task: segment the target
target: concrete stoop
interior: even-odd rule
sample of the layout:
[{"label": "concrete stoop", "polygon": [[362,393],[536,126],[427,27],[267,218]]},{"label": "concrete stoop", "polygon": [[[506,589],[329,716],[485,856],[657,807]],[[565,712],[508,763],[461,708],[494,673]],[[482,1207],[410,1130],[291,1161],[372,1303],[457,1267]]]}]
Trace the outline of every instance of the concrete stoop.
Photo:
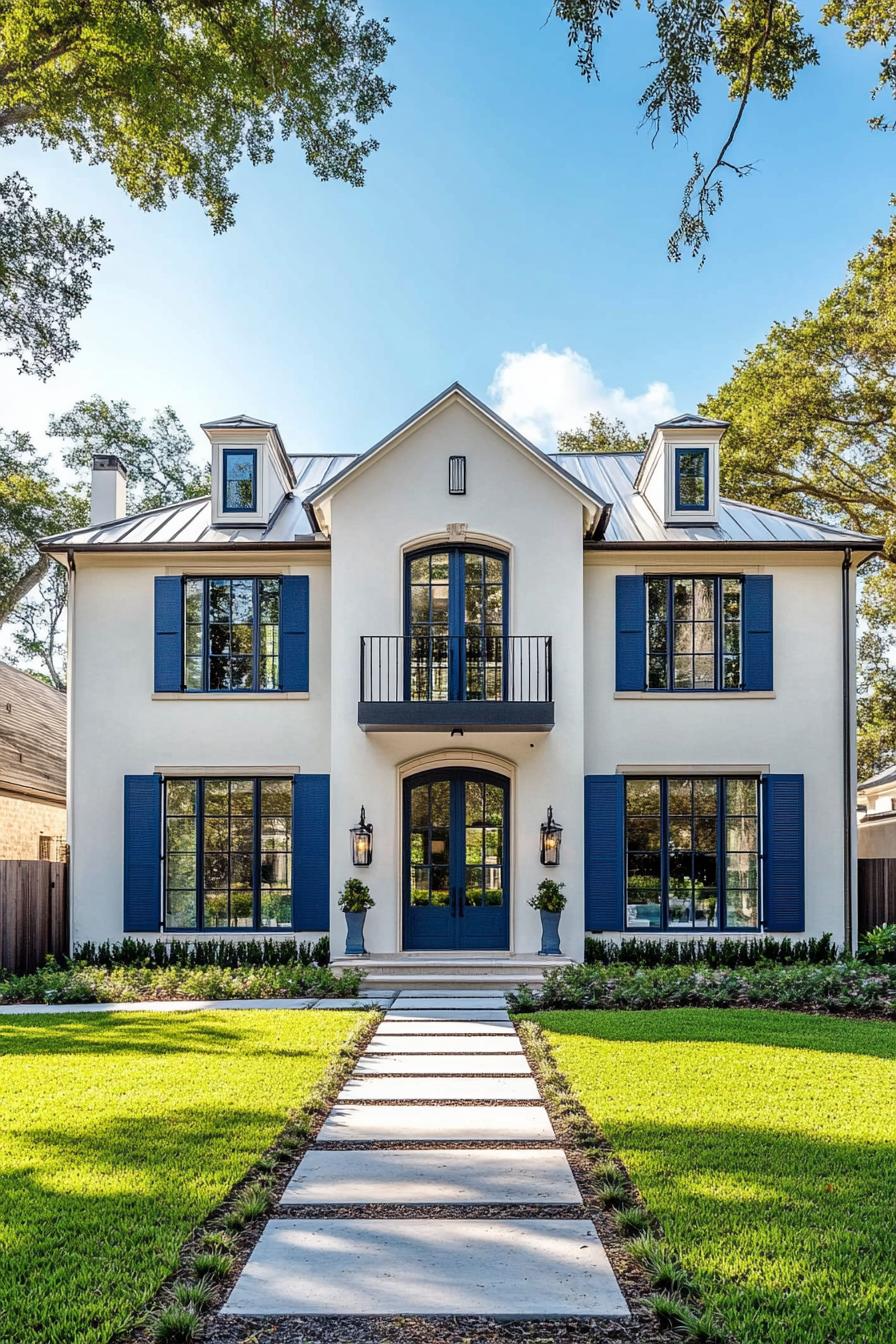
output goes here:
[{"label": "concrete stoop", "polygon": [[495,954],[402,953],[398,954],[373,954],[362,957],[334,957],[331,964],[334,970],[363,969],[365,973],[364,989],[369,990],[392,990],[425,989],[454,991],[466,989],[512,991],[522,984],[538,989],[546,970],[573,964],[570,958],[558,956]]}]

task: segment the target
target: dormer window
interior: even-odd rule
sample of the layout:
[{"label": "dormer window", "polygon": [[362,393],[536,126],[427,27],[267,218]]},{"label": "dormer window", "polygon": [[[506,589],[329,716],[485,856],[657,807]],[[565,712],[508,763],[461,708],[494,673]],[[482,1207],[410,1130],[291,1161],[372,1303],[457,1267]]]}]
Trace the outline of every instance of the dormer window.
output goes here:
[{"label": "dormer window", "polygon": [[709,449],[703,446],[678,446],[675,450],[675,510],[707,510],[709,506]]},{"label": "dormer window", "polygon": [[226,513],[251,513],[257,509],[257,453],[256,449],[236,448],[223,448],[222,453],[222,511]]}]

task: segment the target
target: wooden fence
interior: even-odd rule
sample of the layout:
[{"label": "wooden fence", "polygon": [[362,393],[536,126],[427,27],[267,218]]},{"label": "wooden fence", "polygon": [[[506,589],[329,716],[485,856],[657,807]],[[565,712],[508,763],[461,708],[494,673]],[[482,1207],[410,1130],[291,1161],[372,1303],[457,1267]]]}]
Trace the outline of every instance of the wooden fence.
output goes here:
[{"label": "wooden fence", "polygon": [[896,923],[896,859],[891,858],[858,859],[858,916],[859,936],[878,925],[886,923]]},{"label": "wooden fence", "polygon": [[0,967],[18,973],[32,971],[42,964],[48,953],[60,958],[69,951],[69,925],[67,867],[66,863],[37,860],[1,860],[0,865]]}]

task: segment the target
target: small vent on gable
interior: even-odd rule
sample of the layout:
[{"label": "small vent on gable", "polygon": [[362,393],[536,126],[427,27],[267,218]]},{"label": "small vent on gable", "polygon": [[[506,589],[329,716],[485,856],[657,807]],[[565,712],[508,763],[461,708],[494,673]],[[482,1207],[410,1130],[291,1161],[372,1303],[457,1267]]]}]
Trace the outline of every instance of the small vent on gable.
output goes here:
[{"label": "small vent on gable", "polygon": [[464,495],[466,491],[466,456],[450,456],[449,461],[449,494],[454,495]]}]

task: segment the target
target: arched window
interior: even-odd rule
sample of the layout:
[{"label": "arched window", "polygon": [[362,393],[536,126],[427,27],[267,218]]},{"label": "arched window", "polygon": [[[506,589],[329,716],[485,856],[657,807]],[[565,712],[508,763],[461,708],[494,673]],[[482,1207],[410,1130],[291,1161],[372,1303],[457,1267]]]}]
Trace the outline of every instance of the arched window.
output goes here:
[{"label": "arched window", "polygon": [[405,611],[406,683],[411,700],[501,700],[505,697],[507,617],[507,555],[484,547],[443,545],[414,552],[406,556]]}]

